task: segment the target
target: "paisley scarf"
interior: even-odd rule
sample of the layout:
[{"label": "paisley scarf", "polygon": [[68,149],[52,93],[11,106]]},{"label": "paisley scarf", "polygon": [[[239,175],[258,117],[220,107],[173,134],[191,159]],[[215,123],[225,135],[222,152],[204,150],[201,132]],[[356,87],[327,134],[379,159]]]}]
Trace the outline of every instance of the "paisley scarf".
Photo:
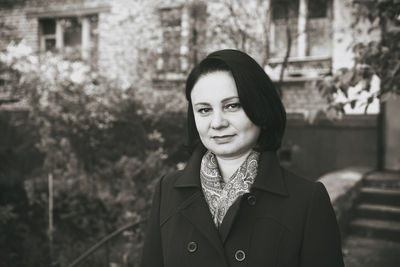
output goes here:
[{"label": "paisley scarf", "polygon": [[230,178],[229,181],[225,184],[220,173],[216,157],[212,152],[207,151],[202,159],[200,171],[200,178],[203,192],[207,203],[211,212],[215,224],[218,229],[223,220],[223,219],[229,208],[239,196],[249,192],[250,188],[254,182],[257,172],[259,153],[255,151],[251,151],[251,152],[246,159]]}]

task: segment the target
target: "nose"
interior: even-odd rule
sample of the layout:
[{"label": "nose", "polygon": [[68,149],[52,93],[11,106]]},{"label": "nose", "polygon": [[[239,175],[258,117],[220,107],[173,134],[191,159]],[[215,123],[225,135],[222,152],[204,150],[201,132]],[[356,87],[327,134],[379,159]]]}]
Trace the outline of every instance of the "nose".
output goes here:
[{"label": "nose", "polygon": [[211,128],[216,129],[224,128],[227,127],[229,123],[228,122],[224,116],[225,115],[221,112],[214,112],[212,117],[211,124]]}]

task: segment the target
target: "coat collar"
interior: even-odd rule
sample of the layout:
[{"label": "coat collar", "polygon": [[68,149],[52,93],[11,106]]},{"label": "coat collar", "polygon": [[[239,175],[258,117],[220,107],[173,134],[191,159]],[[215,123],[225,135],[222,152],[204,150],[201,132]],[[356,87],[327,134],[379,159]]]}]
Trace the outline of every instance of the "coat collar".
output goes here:
[{"label": "coat collar", "polygon": [[[284,196],[289,196],[285,181],[276,152],[271,151],[267,151],[260,154],[258,172],[251,190],[257,189]],[[198,146],[193,153],[180,177],[178,177],[175,183],[175,187],[181,188],[190,187],[197,187],[201,188],[200,179],[200,167],[202,158],[206,150],[203,146]]]},{"label": "coat collar", "polygon": [[199,144],[193,152],[183,171],[181,176],[176,179],[175,183],[175,187],[201,187],[200,176],[200,170],[201,162],[202,158],[206,151],[205,147]]},{"label": "coat collar", "polygon": [[289,196],[283,172],[280,166],[278,156],[277,158],[276,152],[272,151],[268,151],[261,153],[258,168],[258,172],[253,185],[251,189],[258,189],[276,194],[283,196]]}]

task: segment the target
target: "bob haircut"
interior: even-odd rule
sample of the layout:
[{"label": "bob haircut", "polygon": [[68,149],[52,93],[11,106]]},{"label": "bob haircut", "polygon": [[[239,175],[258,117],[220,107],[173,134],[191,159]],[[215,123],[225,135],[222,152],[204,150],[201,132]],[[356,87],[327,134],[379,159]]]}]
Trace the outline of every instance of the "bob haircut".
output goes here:
[{"label": "bob haircut", "polygon": [[277,151],[280,147],[286,124],[286,113],[278,93],[272,81],[261,67],[255,60],[245,53],[237,50],[226,49],[214,52],[210,54],[192,69],[186,81],[186,97],[189,103],[187,117],[188,137],[188,147],[191,152],[201,143],[198,131],[196,127],[191,99],[191,91],[198,80],[203,76],[213,72],[224,71],[231,73],[236,84],[239,99],[244,111],[250,120],[261,129],[260,136],[254,149],[260,152],[265,151]]}]

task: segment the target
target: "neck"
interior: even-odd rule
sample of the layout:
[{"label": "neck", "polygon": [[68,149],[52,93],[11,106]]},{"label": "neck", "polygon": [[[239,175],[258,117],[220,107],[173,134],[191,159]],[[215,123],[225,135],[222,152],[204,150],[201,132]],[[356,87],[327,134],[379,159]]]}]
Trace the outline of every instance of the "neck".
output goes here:
[{"label": "neck", "polygon": [[216,156],[221,175],[225,183],[227,183],[230,179],[233,174],[240,166],[246,159],[248,155],[249,155],[251,151],[248,151],[248,152],[239,156],[235,157],[224,157]]}]

